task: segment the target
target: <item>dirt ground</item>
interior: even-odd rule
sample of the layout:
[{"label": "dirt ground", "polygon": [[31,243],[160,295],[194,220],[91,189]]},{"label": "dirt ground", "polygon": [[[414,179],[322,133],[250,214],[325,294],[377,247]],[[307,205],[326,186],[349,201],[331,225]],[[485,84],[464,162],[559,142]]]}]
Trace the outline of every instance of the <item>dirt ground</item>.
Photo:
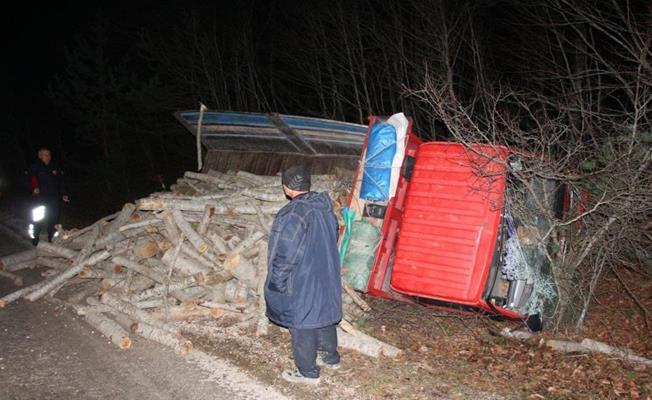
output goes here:
[{"label": "dirt ground", "polygon": [[[539,346],[540,338],[551,338],[548,332],[522,343],[491,334],[505,327],[518,328],[519,322],[494,321],[484,316],[451,314],[419,306],[367,298],[374,310],[360,323],[360,327],[370,334],[404,349],[406,353],[397,359],[374,359],[344,350],[341,370],[322,372],[322,382],[317,388],[283,387],[284,393],[300,399],[572,399],[650,399],[652,395],[652,373],[642,364],[632,364],[602,355],[562,354]],[[608,279],[599,292],[604,303],[594,305],[595,311],[580,334],[556,335],[556,339],[579,340],[588,337],[616,346],[628,347],[641,356],[652,357],[652,333],[645,330],[644,322],[632,299],[622,295],[614,280]],[[268,337],[254,339],[252,333],[221,341],[195,340],[198,346],[223,356],[255,375],[261,381],[278,385],[278,371],[292,366],[288,332],[275,326]],[[652,307],[652,282],[627,275],[630,286]],[[616,303],[609,296],[620,299]],[[609,311],[607,305],[616,306]]]}]

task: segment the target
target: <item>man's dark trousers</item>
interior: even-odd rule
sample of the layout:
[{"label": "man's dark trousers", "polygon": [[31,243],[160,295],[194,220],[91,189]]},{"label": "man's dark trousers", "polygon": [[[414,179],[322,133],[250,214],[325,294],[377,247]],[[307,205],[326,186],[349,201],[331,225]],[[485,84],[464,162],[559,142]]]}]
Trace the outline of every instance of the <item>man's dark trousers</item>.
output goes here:
[{"label": "man's dark trousers", "polygon": [[336,325],[331,325],[326,327],[314,329],[298,329],[290,328],[292,348],[296,366],[301,374],[306,377],[313,378],[319,377],[320,368],[316,364],[317,351],[325,353],[322,359],[326,364],[335,364],[340,362],[340,356],[337,350],[337,338]]},{"label": "man's dark trousers", "polygon": [[60,212],[60,202],[58,198],[51,196],[43,196],[37,199],[36,204],[45,206],[45,217],[42,221],[34,223],[34,234],[35,238],[38,238],[43,226],[46,227],[48,235],[48,241],[51,241],[56,231],[55,225],[58,223]]}]

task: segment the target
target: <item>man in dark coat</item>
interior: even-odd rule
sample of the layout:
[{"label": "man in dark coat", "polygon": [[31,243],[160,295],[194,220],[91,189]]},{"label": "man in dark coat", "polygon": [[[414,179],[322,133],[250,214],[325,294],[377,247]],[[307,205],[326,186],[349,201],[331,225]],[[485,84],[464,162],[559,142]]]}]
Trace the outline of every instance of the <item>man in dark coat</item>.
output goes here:
[{"label": "man in dark coat", "polygon": [[[275,323],[289,328],[292,340],[292,349],[297,371],[283,371],[281,377],[287,381],[301,383],[319,383],[320,365],[334,369],[339,367],[340,356],[337,350],[337,339],[336,326],[342,317],[341,286],[341,273],[337,246],[338,224],[332,208],[332,202],[327,193],[310,192],[310,172],[299,164],[285,170],[282,176],[283,189],[287,197],[291,198],[290,203],[281,209],[275,217],[269,239],[268,274],[265,286],[265,295],[268,318]],[[317,360],[318,350],[323,355]]]},{"label": "man in dark coat", "polygon": [[33,199],[32,217],[32,223],[30,226],[30,236],[34,245],[38,244],[40,232],[43,225],[47,226],[48,237],[48,241],[51,241],[56,232],[55,226],[58,222],[60,206],[61,201],[68,202],[68,198],[64,190],[63,173],[56,162],[52,161],[51,153],[48,148],[40,148],[38,152],[38,161],[31,166],[28,172],[28,176],[31,187]]}]

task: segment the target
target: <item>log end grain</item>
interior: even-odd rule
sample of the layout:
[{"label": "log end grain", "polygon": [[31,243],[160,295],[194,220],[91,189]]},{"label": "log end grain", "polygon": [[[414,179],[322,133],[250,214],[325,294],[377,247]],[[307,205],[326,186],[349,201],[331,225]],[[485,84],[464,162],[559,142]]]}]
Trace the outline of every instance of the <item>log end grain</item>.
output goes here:
[{"label": "log end grain", "polygon": [[132,343],[131,339],[127,336],[125,336],[121,338],[118,346],[121,349],[127,349],[131,348]]},{"label": "log end grain", "polygon": [[204,254],[209,248],[208,244],[207,244],[204,242],[201,243],[201,244],[197,246],[197,249],[200,254]]},{"label": "log end grain", "polygon": [[191,341],[189,340],[182,340],[178,349],[178,354],[184,356],[188,354],[193,349],[193,345]]},{"label": "log end grain", "polygon": [[78,275],[81,278],[88,278],[91,274],[91,270],[90,266],[84,265]]}]

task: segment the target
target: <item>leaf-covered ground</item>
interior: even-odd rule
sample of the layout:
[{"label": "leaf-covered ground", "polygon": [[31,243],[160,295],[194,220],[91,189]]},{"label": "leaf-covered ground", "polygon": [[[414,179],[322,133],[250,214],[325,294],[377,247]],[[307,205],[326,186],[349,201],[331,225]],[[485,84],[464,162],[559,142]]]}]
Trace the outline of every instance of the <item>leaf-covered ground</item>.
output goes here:
[{"label": "leaf-covered ground", "polygon": [[[491,334],[505,327],[520,327],[518,322],[494,321],[484,316],[455,314],[414,305],[368,298],[373,310],[365,320],[360,321],[360,328],[376,337],[404,349],[406,353],[397,359],[374,359],[347,351],[343,353],[343,368],[336,371],[323,370],[321,384],[315,388],[287,384],[278,378],[278,372],[292,366],[288,332],[275,327],[267,337],[257,338],[245,333],[238,338],[219,341],[196,340],[198,346],[227,357],[262,380],[299,399],[438,399],[459,398],[468,399],[612,399],[621,398],[644,399],[652,398],[652,372],[640,364],[632,364],[601,354],[564,354],[539,346],[541,338],[553,338],[549,331],[522,343]],[[629,348],[641,356],[652,357],[652,332],[646,327],[643,311],[626,292],[616,278],[609,276],[600,288],[585,328],[581,333],[554,334],[555,339],[580,340],[586,337],[605,342],[613,346]],[[642,305],[652,310],[652,282],[632,273],[623,273],[621,278]]]}]

